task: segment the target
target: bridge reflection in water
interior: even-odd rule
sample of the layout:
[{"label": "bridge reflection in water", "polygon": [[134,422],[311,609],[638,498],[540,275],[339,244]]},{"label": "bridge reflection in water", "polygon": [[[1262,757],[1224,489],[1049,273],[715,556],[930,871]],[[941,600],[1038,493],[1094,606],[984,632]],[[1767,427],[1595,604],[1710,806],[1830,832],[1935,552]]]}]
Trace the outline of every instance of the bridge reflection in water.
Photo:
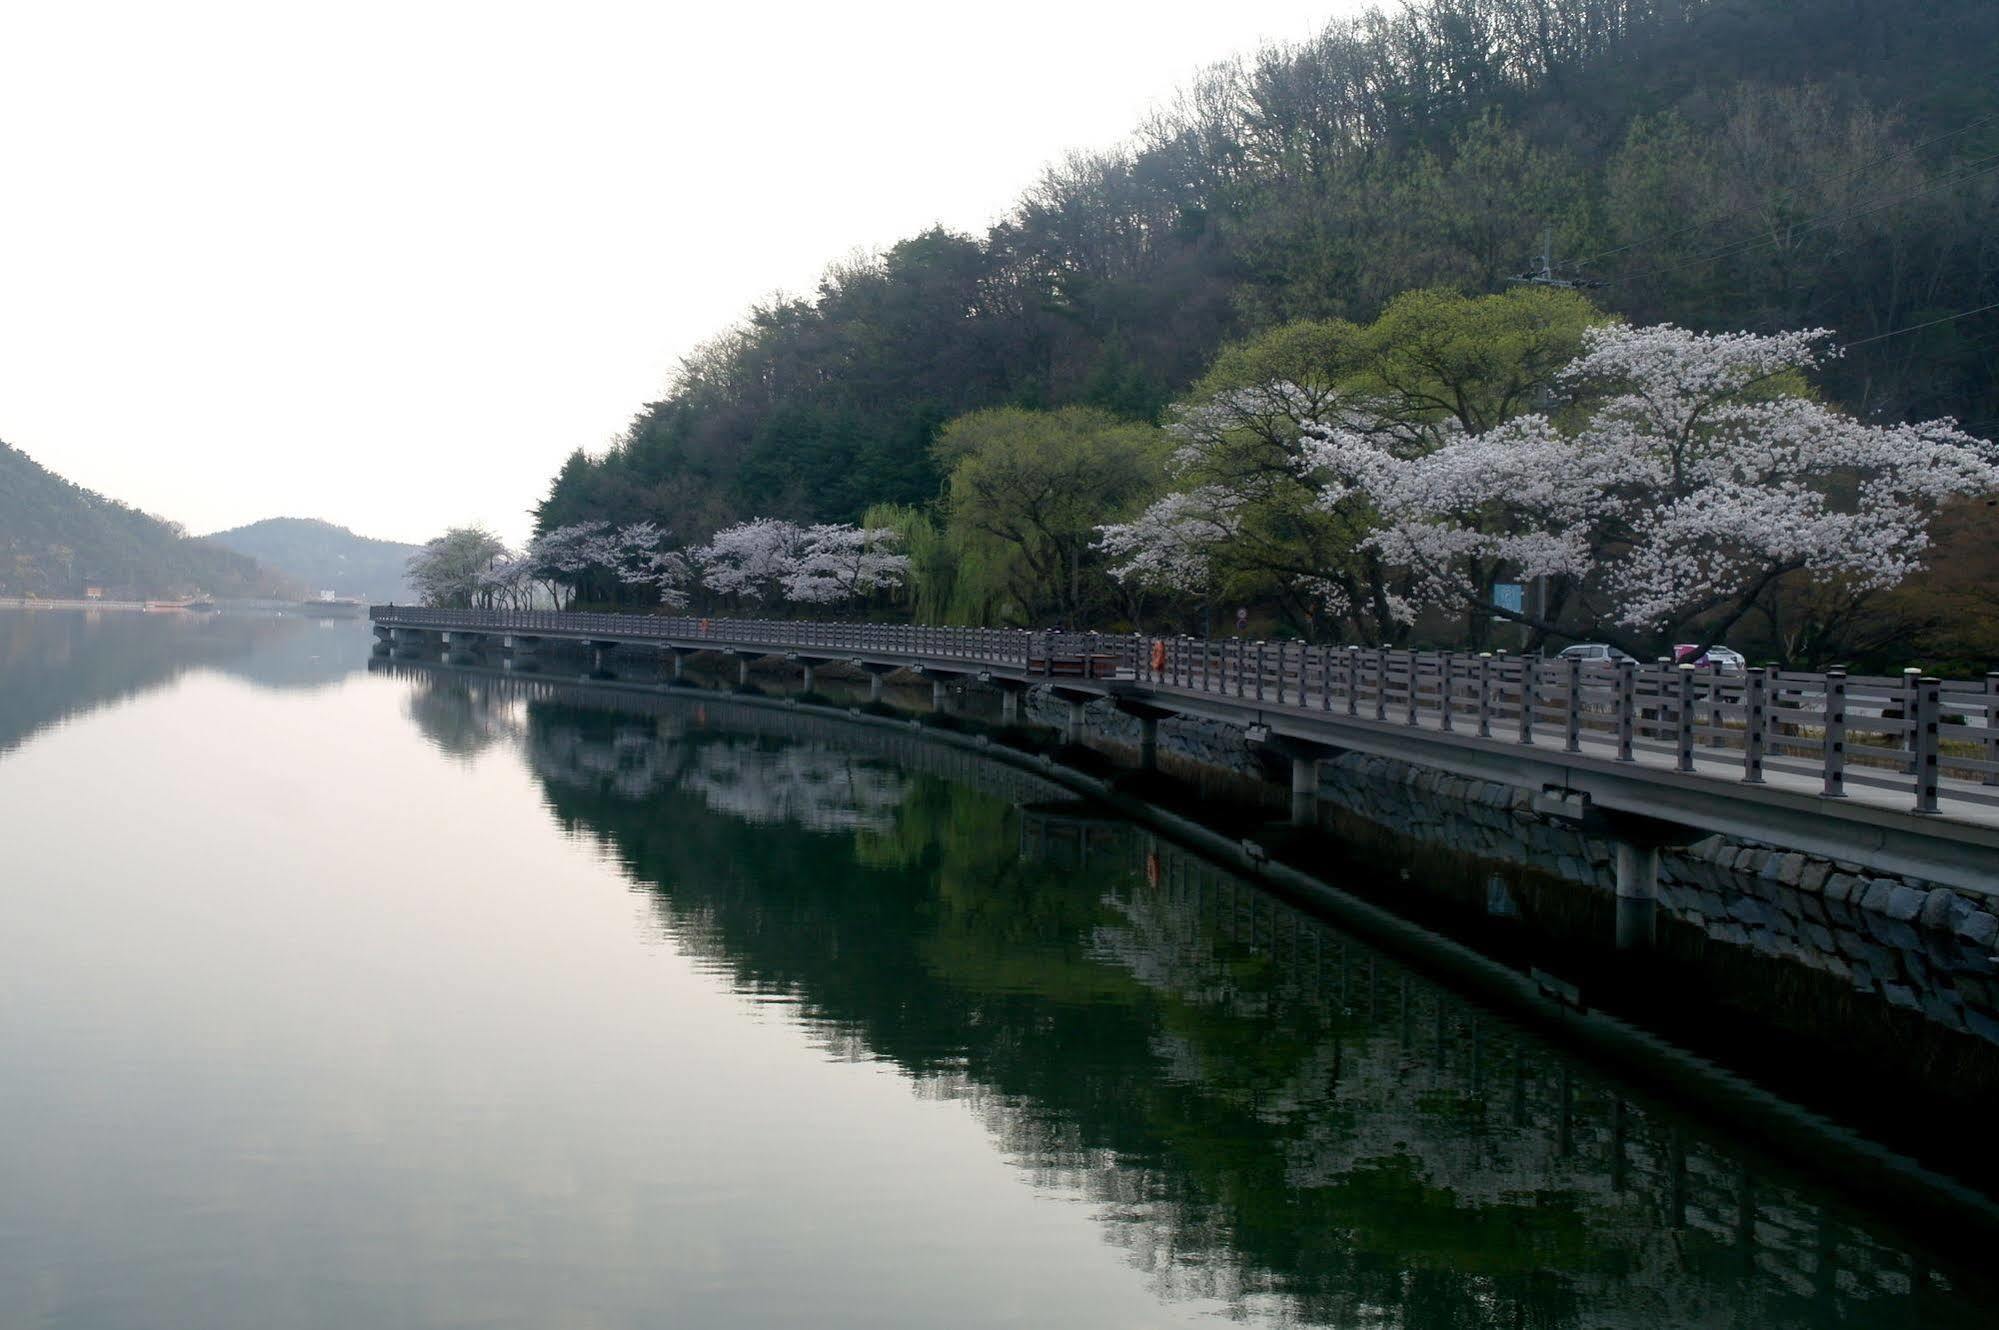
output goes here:
[{"label": "bridge reflection in water", "polygon": [[1248,1319],[1335,1326],[1989,1326],[1997,1301],[1985,1274],[1928,1260],[1923,1241],[1846,1206],[1836,1195],[1230,874],[1131,825],[1096,817],[1035,774],[907,733],[715,698],[613,696],[576,686],[383,664],[454,701],[413,706],[415,719],[452,717],[453,728],[520,745],[556,817],[615,856],[648,893],[665,933],[739,991],[787,1008],[832,1056],[893,1063],[922,1095],[965,1101],[1033,1184],[1080,1197],[1164,1297],[1219,1297]]}]

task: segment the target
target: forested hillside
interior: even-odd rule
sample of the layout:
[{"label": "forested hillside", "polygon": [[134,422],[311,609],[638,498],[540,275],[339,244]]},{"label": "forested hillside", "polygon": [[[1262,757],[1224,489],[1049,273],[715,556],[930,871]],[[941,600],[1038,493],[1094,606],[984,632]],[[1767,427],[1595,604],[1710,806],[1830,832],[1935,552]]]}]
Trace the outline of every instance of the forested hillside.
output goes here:
[{"label": "forested hillside", "polygon": [[110,598],[152,598],[200,592],[228,598],[295,594],[297,589],[246,556],[188,536],[177,526],[64,480],[5,443],[0,441],[0,595],[80,596],[88,586],[101,587]]},{"label": "forested hillside", "polygon": [[405,576],[409,559],[420,547],[359,536],[343,527],[315,519],[275,518],[208,535],[205,540],[250,556],[312,591],[327,590],[377,603],[410,598]]},{"label": "forested hillside", "polygon": [[1401,291],[1439,285],[1472,294],[1500,291],[1547,253],[1557,276],[1581,280],[1599,308],[1637,322],[1756,332],[1827,326],[1851,349],[1820,374],[1823,392],[1862,415],[1899,419],[1949,415],[1986,434],[1999,422],[1994,317],[1955,317],[1999,301],[1999,92],[1991,78],[1999,5],[1977,0],[1423,0],[1213,67],[1123,143],[1054,164],[984,236],[931,231],[829,271],[813,296],[763,305],[683,362],[665,399],[646,406],[608,455],[571,457],[539,511],[543,530],[585,520],[652,521],[690,539],[749,515],[852,521],[874,502],[931,503],[945,480],[932,444],[945,421],[979,408],[1089,406],[1132,420],[1156,420],[1226,344],[1301,319],[1372,319]]}]

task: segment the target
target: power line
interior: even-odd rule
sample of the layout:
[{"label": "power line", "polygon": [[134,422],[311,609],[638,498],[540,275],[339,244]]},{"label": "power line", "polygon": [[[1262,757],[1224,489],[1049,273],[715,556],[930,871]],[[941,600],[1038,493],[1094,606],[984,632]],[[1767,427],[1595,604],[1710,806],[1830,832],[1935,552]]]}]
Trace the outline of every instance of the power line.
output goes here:
[{"label": "power line", "polygon": [[1851,349],[1917,331],[1949,323],[1999,308],[1999,300],[1984,306],[1873,336],[1844,344],[1845,349]]},{"label": "power line", "polygon": [[[1856,167],[1810,179],[1785,191],[1786,195],[1794,195],[1807,187],[1832,183],[1869,171],[1934,144],[1963,134],[1999,119],[1999,112],[1993,112],[1979,117],[1964,125],[1887,154]],[[1565,266],[1576,267],[1634,249],[1655,245],[1713,226],[1732,217],[1748,212],[1753,205],[1744,205],[1724,212],[1717,217],[1692,224],[1659,236],[1637,240],[1576,260]]]}]

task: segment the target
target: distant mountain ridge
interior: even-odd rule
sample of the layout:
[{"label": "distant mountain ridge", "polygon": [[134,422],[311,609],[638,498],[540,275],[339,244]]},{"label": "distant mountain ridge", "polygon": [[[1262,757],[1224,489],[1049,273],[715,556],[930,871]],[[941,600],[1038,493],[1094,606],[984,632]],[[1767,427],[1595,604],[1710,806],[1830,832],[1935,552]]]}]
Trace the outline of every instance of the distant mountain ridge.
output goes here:
[{"label": "distant mountain ridge", "polygon": [[0,441],[0,596],[76,597],[95,587],[111,599],[145,599],[201,593],[224,598],[285,597],[301,591],[245,554],[188,536],[181,527],[69,482],[10,445]]},{"label": "distant mountain ridge", "polygon": [[205,540],[250,557],[304,586],[310,593],[324,590],[373,602],[414,599],[405,581],[407,560],[420,550],[418,546],[361,536],[333,523],[311,518],[279,517],[208,535]]}]

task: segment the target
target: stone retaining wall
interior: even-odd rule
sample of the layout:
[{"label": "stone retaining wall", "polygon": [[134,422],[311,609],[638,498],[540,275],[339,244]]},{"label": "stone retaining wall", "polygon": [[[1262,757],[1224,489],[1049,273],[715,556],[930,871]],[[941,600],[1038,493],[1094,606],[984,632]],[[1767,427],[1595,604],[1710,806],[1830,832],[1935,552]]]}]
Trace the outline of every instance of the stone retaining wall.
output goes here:
[{"label": "stone retaining wall", "polygon": [[[1710,836],[1660,856],[1660,911],[1717,941],[1830,974],[1897,1007],[1918,1010],[1944,1025],[1999,1044],[1999,920],[1984,904],[1921,880],[1872,874],[1858,866],[1783,847]],[[1615,888],[1613,843],[1532,811],[1529,790],[1458,777],[1387,758],[1348,754],[1321,764],[1321,800],[1422,842],[1444,846],[1485,860],[1518,864],[1608,894]]]},{"label": "stone retaining wall", "polygon": [[[1660,856],[1660,911],[1712,940],[1836,977],[1895,1006],[1923,1013],[1943,1025],[1999,1045],[1999,917],[1987,903],[1919,879],[1883,875],[1789,847],[1710,836]],[[1351,753],[1320,763],[1321,802],[1420,843],[1491,862],[1517,865],[1609,895],[1615,890],[1613,843],[1531,810],[1529,789],[1469,779],[1387,758]],[[1261,776],[1264,770],[1240,729],[1220,722],[1190,718],[1162,720],[1158,729],[1160,753],[1242,776]],[[1085,707],[1090,742],[1136,749],[1140,726],[1101,700]],[[1037,688],[1027,696],[1024,718],[1059,728],[1067,723],[1067,704]]]}]

